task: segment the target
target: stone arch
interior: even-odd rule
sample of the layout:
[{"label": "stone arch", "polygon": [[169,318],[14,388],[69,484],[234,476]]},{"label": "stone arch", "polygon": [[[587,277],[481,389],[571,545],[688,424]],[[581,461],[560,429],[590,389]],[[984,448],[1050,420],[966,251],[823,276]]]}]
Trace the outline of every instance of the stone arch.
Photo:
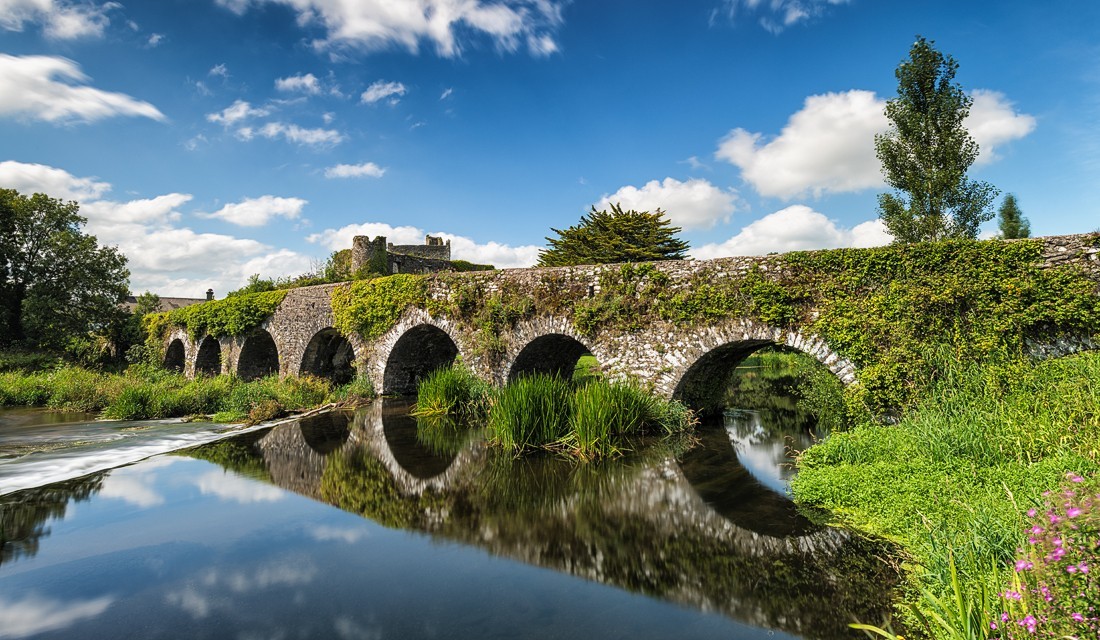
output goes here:
[{"label": "stone arch", "polygon": [[523,347],[512,361],[508,374],[508,380],[512,381],[522,376],[539,373],[570,379],[579,357],[591,353],[590,349],[582,342],[571,336],[559,333],[549,333],[534,338]]},{"label": "stone arch", "polygon": [[210,334],[204,337],[199,346],[195,362],[195,375],[208,375],[215,376],[221,374],[222,370],[222,349],[219,341]]},{"label": "stone arch", "polygon": [[428,481],[443,476],[454,463],[458,452],[448,453],[434,451],[420,442],[417,436],[417,419],[408,413],[409,406],[405,403],[395,400],[384,399],[381,413],[382,431],[383,439],[394,462],[416,481]]},{"label": "stone arch", "polygon": [[182,339],[176,337],[168,345],[163,362],[164,368],[177,373],[183,373],[185,369],[185,347]]},{"label": "stone arch", "polygon": [[414,395],[420,380],[434,370],[451,365],[459,354],[458,346],[448,333],[434,324],[422,323],[411,327],[400,336],[394,344],[387,357],[383,377],[382,394]]},{"label": "stone arch", "polygon": [[328,378],[337,384],[345,384],[355,378],[355,349],[349,340],[332,327],[327,327],[314,334],[303,353],[298,375],[312,375]]},{"label": "stone arch", "polygon": [[244,339],[237,362],[237,375],[247,381],[279,373],[279,355],[277,346],[270,333],[263,329],[256,329]]},{"label": "stone arch", "polygon": [[682,337],[678,343],[688,345],[670,356],[678,365],[663,372],[658,384],[669,390],[671,396],[705,415],[721,410],[721,394],[734,368],[750,354],[766,346],[785,348],[804,353],[820,362],[831,371],[846,385],[855,382],[855,367],[831,350],[825,342],[815,337],[806,337],[796,331],[782,330],[742,320],[721,325],[701,328],[690,334]]}]

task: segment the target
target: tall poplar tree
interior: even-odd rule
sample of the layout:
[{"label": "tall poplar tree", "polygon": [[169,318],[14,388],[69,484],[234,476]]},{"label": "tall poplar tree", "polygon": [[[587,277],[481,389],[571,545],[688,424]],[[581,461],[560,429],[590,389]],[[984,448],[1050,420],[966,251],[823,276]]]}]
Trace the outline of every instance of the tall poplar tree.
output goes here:
[{"label": "tall poplar tree", "polygon": [[538,266],[561,266],[634,262],[684,259],[689,245],[675,236],[682,228],[672,226],[662,210],[658,209],[654,212],[623,211],[619,204],[612,204],[610,211],[592,208],[591,212],[583,216],[578,224],[564,230],[552,229],[559,237],[546,237],[549,247],[540,251]]},{"label": "tall poplar tree", "polygon": [[1025,238],[1030,237],[1030,228],[1029,221],[1023,215],[1018,205],[1015,195],[1010,193],[1006,195],[998,211],[999,223],[1002,238],[1009,239]]},{"label": "tall poplar tree", "polygon": [[993,218],[991,203],[998,192],[991,184],[968,179],[966,173],[978,156],[980,148],[963,125],[973,101],[954,80],[958,65],[954,58],[936,51],[931,42],[919,36],[909,52],[909,58],[901,63],[895,73],[898,80],[898,96],[887,102],[885,113],[891,124],[890,131],[875,136],[875,148],[886,181],[895,191],[878,196],[879,215],[897,242],[905,243],[953,238],[975,238],[980,224]]}]

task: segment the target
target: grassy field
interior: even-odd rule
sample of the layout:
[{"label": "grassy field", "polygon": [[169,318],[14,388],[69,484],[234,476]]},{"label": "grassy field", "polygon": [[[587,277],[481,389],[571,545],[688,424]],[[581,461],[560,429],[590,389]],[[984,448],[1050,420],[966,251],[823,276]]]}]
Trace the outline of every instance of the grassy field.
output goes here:
[{"label": "grassy field", "polygon": [[[1097,606],[1099,584],[1091,602],[1067,604],[1037,596],[1040,578],[1015,568],[1027,565],[1035,523],[1043,514],[1076,509],[1062,494],[1073,483],[1080,498],[1100,491],[1100,353],[1092,352],[1040,363],[991,364],[945,367],[946,375],[895,425],[866,423],[832,435],[802,454],[793,488],[797,502],[830,510],[836,520],[868,534],[894,540],[905,553],[909,589],[903,617],[911,630],[941,638],[1017,637],[1008,633],[1030,628],[1018,622],[1032,615],[1038,637],[1097,637]],[[1100,570],[1100,536],[1094,531],[1100,516],[1093,507],[1075,521],[1094,528],[1092,547],[1077,551]],[[1010,594],[1021,593],[1034,601],[1032,608],[1016,617],[1008,612],[1019,603]],[[1075,613],[1086,621],[1059,628],[1058,635],[1042,635]],[[1052,610],[1055,604],[1068,609],[1060,614]]]}]

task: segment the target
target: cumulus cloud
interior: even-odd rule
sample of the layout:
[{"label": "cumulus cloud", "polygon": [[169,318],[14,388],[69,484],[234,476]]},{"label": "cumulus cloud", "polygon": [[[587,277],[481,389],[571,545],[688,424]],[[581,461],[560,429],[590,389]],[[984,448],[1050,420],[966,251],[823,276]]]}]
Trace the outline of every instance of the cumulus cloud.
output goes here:
[{"label": "cumulus cloud", "polygon": [[277,487],[271,486],[224,471],[211,471],[197,478],[194,482],[203,495],[213,495],[226,502],[233,502],[244,504],[281,501],[286,496],[285,492]]},{"label": "cumulus cloud", "polygon": [[823,15],[831,5],[844,4],[849,0],[770,0],[766,2],[759,0],[722,0],[721,4],[711,12],[711,21],[713,25],[722,15],[732,22],[747,14],[755,15],[762,27],[773,34],[777,34],[794,25]]},{"label": "cumulus cloud", "polygon": [[70,40],[88,37],[101,37],[109,23],[107,12],[122,5],[112,2],[107,2],[102,4],[69,2],[64,0],[0,0],[0,28],[11,31],[21,32],[27,23],[38,23],[42,25],[46,37],[58,40]]},{"label": "cumulus cloud", "polygon": [[219,112],[211,113],[206,115],[206,119],[210,122],[231,126],[252,118],[259,118],[264,117],[270,114],[270,109],[265,107],[256,108],[252,107],[250,103],[246,101],[238,99],[233,104]]},{"label": "cumulus cloud", "polygon": [[13,56],[0,53],[0,117],[15,117],[26,120],[39,120],[53,123],[90,122],[113,116],[145,117],[163,122],[167,118],[153,105],[124,94],[105,91],[88,86],[79,86],[90,80],[72,60],[50,56]]},{"label": "cumulus cloud", "polygon": [[[112,185],[93,178],[76,177],[61,169],[41,165],[6,161],[0,163],[0,183],[25,193],[42,192],[53,196],[81,201],[80,211],[88,220],[85,230],[98,238],[101,244],[117,246],[128,257],[132,291],[152,291],[165,296],[200,297],[207,287],[221,293],[241,287],[252,273],[260,273],[270,277],[294,276],[311,270],[313,263],[310,257],[285,249],[278,249],[252,239],[222,234],[198,232],[179,225],[184,216],[180,208],[192,200],[191,194],[171,193],[150,198],[119,201],[104,199]],[[285,204],[270,215],[289,216],[295,206]],[[238,210],[232,213],[246,218],[249,212]]]},{"label": "cumulus cloud", "polygon": [[524,44],[533,56],[547,55],[558,49],[552,35],[562,23],[562,2],[558,0],[425,0],[396,2],[391,0],[217,0],[218,4],[243,16],[252,5],[283,4],[297,12],[300,26],[322,26],[327,36],[313,42],[314,47],[321,50],[345,47],[371,50],[399,46],[415,53],[425,41],[433,44],[438,54],[447,57],[460,55],[462,47],[457,34],[476,34],[489,37],[499,50],[515,52]]},{"label": "cumulus cloud", "polygon": [[256,227],[265,225],[272,219],[278,217],[289,219],[295,219],[299,217],[303,208],[308,202],[303,199],[265,195],[258,198],[246,198],[240,202],[228,204],[217,211],[209,214],[203,214],[203,217],[221,219],[236,225],[250,227]]},{"label": "cumulus cloud", "polygon": [[601,210],[608,209],[612,203],[619,203],[624,210],[653,211],[659,208],[666,212],[673,223],[686,229],[695,228],[711,228],[719,221],[726,222],[737,208],[739,200],[736,191],[720,189],[704,179],[689,179],[685,183],[667,176],[663,181],[652,180],[640,188],[627,185],[610,195],[606,195],[594,206]]},{"label": "cumulus cloud", "polygon": [[964,124],[980,147],[980,154],[976,164],[986,164],[999,158],[996,152],[998,146],[1025,137],[1037,127],[1037,121],[1033,116],[1015,112],[1013,103],[1000,92],[979,89],[972,92],[973,102],[969,115]]},{"label": "cumulus cloud", "polygon": [[285,92],[297,92],[304,93],[308,95],[316,95],[320,93],[321,89],[319,81],[312,73],[306,73],[277,79],[275,83],[276,89]]},{"label": "cumulus cloud", "polygon": [[[469,238],[444,232],[432,232],[431,235],[441,237],[451,242],[452,258],[482,264],[491,264],[499,268],[529,267],[536,264],[540,247],[532,245],[512,246],[494,242],[480,244]],[[426,233],[424,229],[411,226],[394,227],[385,223],[363,223],[349,225],[336,229],[329,228],[306,237],[307,242],[320,245],[332,251],[344,249],[351,247],[353,237],[359,235],[371,237],[384,236],[392,244],[423,244]]]},{"label": "cumulus cloud", "polygon": [[386,170],[372,162],[366,162],[357,165],[339,164],[325,169],[324,174],[326,178],[350,178],[371,177],[378,178],[383,176]]},{"label": "cumulus cloud", "polygon": [[37,192],[43,193],[64,200],[74,200],[80,202],[99,198],[111,189],[111,184],[91,178],[78,178],[63,170],[40,164],[3,161],[0,165],[0,183],[7,188],[14,189],[26,195]]},{"label": "cumulus cloud", "polygon": [[888,121],[883,112],[885,104],[871,92],[855,90],[807,97],[801,110],[792,115],[778,137],[764,143],[761,133],[752,133],[740,128],[732,130],[720,143],[715,157],[740,167],[743,178],[762,195],[789,198],[811,193],[816,197],[826,193],[857,191],[882,184],[879,164],[874,151],[874,135],[887,129]]},{"label": "cumulus cloud", "polygon": [[888,244],[892,239],[879,219],[868,221],[849,229],[842,228],[824,215],[805,205],[794,205],[770,214],[745,226],[739,233],[723,243],[712,243],[691,250],[691,257],[698,259],[707,259],[730,256],[764,255],[768,253],[843,247],[868,247]]},{"label": "cumulus cloud", "polygon": [[[881,167],[874,150],[874,135],[888,131],[889,122],[884,113],[886,102],[870,91],[853,90],[807,97],[801,110],[792,115],[778,136],[767,140],[763,134],[739,128],[733,130],[720,141],[715,157],[739,167],[743,178],[761,195],[786,199],[811,195],[818,197],[831,193],[853,192],[883,186]],[[997,147],[1025,136],[1035,128],[1035,119],[1029,115],[1017,113],[1002,93],[976,89],[973,94],[974,105],[965,124],[981,147],[980,163],[996,159]]]},{"label": "cumulus cloud", "polygon": [[399,82],[386,81],[378,80],[371,84],[366,91],[361,94],[361,102],[364,104],[373,104],[379,101],[392,96],[402,96],[407,93],[407,89],[405,85]]}]

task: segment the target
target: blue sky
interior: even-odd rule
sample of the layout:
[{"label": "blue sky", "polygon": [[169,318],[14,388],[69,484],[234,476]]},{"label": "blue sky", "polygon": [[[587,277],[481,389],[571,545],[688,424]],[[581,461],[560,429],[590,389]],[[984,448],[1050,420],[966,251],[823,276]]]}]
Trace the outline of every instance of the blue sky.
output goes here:
[{"label": "blue sky", "polygon": [[873,2],[869,0],[404,0],[0,0],[0,186],[79,200],[90,231],[129,255],[133,289],[187,297],[237,288],[253,273],[275,276],[306,272],[357,234],[388,236],[395,243],[421,242],[425,232],[451,237],[455,257],[507,267],[532,264],[551,229],[572,226],[592,206],[620,200],[628,208],[666,210],[698,258],[888,242],[876,218],[875,197],[883,188],[873,150],[873,134],[886,126],[882,102],[896,94],[894,71],[918,33],[960,61],[959,82],[975,99],[968,125],[983,152],[970,174],[1016,195],[1037,236],[1081,232],[1100,228],[1100,4],[1087,0],[1060,2]]}]

